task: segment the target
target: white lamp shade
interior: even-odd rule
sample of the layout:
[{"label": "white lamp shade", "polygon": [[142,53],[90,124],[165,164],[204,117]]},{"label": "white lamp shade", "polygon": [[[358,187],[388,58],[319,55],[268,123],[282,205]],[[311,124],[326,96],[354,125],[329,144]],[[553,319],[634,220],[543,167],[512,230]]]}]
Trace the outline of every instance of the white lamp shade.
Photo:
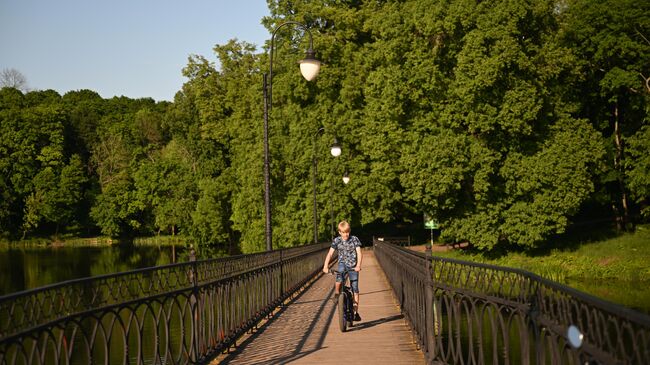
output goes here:
[{"label": "white lamp shade", "polygon": [[307,58],[300,61],[300,69],[303,76],[307,81],[311,81],[315,79],[319,72],[321,64],[319,60],[312,58]]},{"label": "white lamp shade", "polygon": [[331,147],[331,155],[335,157],[336,157],[340,156],[342,151],[340,146],[337,144],[336,144]]},{"label": "white lamp shade", "polygon": [[350,180],[350,177],[348,175],[344,175],[342,179],[343,179],[344,184],[348,184]]}]

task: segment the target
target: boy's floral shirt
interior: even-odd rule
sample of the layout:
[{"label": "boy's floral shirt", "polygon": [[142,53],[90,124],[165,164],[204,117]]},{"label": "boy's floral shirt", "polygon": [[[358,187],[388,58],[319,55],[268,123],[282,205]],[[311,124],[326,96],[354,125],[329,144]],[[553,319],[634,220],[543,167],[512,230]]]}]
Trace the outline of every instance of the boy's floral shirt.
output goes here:
[{"label": "boy's floral shirt", "polygon": [[356,251],[356,247],[361,247],[361,243],[359,239],[355,236],[350,235],[347,241],[344,241],[340,236],[336,237],[332,243],[331,248],[332,248],[338,251],[339,261],[344,263],[347,267],[352,268],[356,267],[357,258]]}]

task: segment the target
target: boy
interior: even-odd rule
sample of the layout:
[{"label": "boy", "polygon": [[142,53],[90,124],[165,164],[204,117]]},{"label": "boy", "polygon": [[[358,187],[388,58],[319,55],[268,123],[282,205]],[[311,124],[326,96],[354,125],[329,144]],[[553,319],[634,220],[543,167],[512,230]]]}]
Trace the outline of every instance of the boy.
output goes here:
[{"label": "boy", "polygon": [[[336,278],[334,300],[337,301],[341,286],[345,282],[348,272],[350,277],[350,285],[354,294],[354,301],[355,321],[361,321],[361,317],[358,313],[359,301],[359,293],[358,280],[362,262],[361,243],[359,239],[355,236],[350,236],[350,226],[348,222],[344,220],[338,224],[338,231],[340,235],[334,239],[325,259],[323,269],[323,273],[329,273],[329,266],[330,260],[336,249],[338,252],[338,269],[339,273]],[[353,271],[345,272],[352,269]]]}]

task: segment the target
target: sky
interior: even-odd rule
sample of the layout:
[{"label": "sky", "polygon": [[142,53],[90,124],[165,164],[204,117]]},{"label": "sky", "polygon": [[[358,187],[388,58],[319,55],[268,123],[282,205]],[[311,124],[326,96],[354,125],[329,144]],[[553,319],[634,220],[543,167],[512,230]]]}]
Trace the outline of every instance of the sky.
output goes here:
[{"label": "sky", "polygon": [[0,0],[0,70],[14,68],[27,78],[27,87],[33,90],[53,89],[62,95],[71,90],[89,89],[97,92],[104,98],[119,96],[134,98],[150,97],[157,101],[171,101],[187,79],[182,76],[182,70],[187,64],[188,56],[194,54],[201,55],[216,63],[217,59],[212,49],[216,44],[224,44],[233,38],[255,44],[259,52],[270,34],[261,24],[262,18],[270,14],[265,0]]}]

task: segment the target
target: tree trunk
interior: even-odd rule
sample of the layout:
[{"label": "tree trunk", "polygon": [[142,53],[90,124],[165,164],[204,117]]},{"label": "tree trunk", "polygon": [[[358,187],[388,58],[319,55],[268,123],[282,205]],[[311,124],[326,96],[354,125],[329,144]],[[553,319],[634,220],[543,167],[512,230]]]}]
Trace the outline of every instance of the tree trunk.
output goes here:
[{"label": "tree trunk", "polygon": [[620,118],[618,101],[616,103],[614,109],[614,126],[615,146],[616,148],[614,162],[614,167],[617,172],[617,177],[621,196],[620,197],[621,210],[615,208],[617,227],[620,230],[626,230],[629,219],[628,205],[624,179],[624,171],[622,166],[623,152],[623,143],[620,128]]}]

